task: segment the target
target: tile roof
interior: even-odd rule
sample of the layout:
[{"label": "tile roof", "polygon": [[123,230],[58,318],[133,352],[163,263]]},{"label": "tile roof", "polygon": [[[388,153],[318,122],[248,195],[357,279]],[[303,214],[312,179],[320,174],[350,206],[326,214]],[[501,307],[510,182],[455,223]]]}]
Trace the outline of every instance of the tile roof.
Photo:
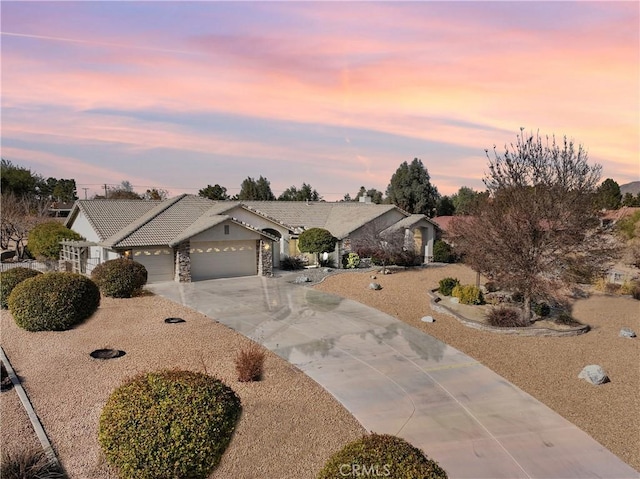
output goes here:
[{"label": "tile roof", "polygon": [[385,231],[392,231],[397,230],[403,228],[410,228],[416,225],[422,221],[432,224],[437,226],[435,222],[430,219],[425,215],[421,214],[413,214],[395,223],[386,229]]},{"label": "tile roof", "polygon": [[113,235],[161,203],[160,201],[124,200],[77,200],[72,211],[66,221],[68,227],[80,211],[82,212],[94,229],[101,240],[103,240]]},{"label": "tile roof", "polygon": [[189,227],[203,214],[214,206],[212,201],[198,196],[190,195],[182,195],[164,201],[104,241],[105,246],[116,248],[144,246],[153,246],[168,245],[176,237]]},{"label": "tile roof", "polygon": [[341,239],[376,218],[389,211],[397,209],[394,205],[380,205],[371,203],[349,202],[311,202],[289,201],[245,201],[241,202],[249,209],[263,214],[293,228],[308,228],[317,227],[327,229],[335,236]]},{"label": "tile roof", "polygon": [[117,200],[84,200],[77,203],[101,237],[104,247],[119,248],[168,245],[173,246],[228,219],[258,232],[254,227],[235,218],[229,213],[238,206],[276,222],[291,230],[316,227],[324,228],[340,239],[389,211],[396,210],[408,217],[404,222],[419,221],[426,218],[422,215],[410,215],[394,206],[355,202],[295,202],[273,201],[214,201],[194,195],[182,195],[163,201]]}]

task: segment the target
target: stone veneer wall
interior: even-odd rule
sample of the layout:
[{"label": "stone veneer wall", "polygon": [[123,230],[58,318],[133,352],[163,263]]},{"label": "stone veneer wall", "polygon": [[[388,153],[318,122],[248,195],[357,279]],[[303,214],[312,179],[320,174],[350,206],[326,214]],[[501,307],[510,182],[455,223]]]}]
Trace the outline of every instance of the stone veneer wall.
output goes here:
[{"label": "stone veneer wall", "polygon": [[[263,276],[273,276],[273,242],[263,239],[257,240],[257,247],[258,275]],[[264,249],[268,245],[270,249]]]},{"label": "stone veneer wall", "polygon": [[190,249],[190,239],[180,243],[176,249],[175,276],[174,280],[178,282],[191,282],[191,272]]}]

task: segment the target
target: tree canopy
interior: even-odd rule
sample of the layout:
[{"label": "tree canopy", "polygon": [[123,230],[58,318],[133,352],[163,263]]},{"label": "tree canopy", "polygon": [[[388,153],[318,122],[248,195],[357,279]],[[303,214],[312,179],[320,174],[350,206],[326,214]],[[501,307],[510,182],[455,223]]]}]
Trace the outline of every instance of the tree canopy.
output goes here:
[{"label": "tree canopy", "polygon": [[476,203],[470,216],[453,221],[449,235],[457,253],[461,254],[467,264],[510,289],[522,293],[525,301],[523,311],[525,318],[530,319],[532,301],[547,298],[558,299],[563,286],[568,286],[602,272],[617,251],[608,238],[600,235],[597,213],[593,201],[601,170],[600,164],[590,165],[584,148],[565,138],[558,144],[554,138],[520,134],[515,145],[505,146],[505,151],[500,154],[494,146],[492,158],[487,151],[490,171],[483,180],[491,196]]},{"label": "tree canopy", "polygon": [[12,194],[18,197],[23,197],[27,196],[36,197],[39,193],[38,187],[43,183],[42,177],[29,169],[15,165],[10,161],[3,159],[0,162],[0,187],[3,194]]},{"label": "tree canopy", "polygon": [[306,253],[316,253],[316,260],[319,253],[329,252],[333,251],[338,240],[327,230],[322,228],[311,228],[301,233],[298,239],[298,247],[301,252]]},{"label": "tree canopy", "polygon": [[322,200],[322,198],[315,189],[312,189],[311,185],[307,184],[303,182],[303,183],[300,189],[298,189],[294,186],[287,188],[278,198],[279,201],[318,201]]},{"label": "tree canopy", "polygon": [[241,189],[238,195],[238,200],[272,201],[276,199],[271,189],[269,181],[261,175],[258,180],[248,176],[241,184]]},{"label": "tree canopy", "polygon": [[226,200],[231,199],[227,193],[227,188],[223,187],[218,184],[212,185],[208,184],[206,188],[200,189],[198,193],[199,196],[213,200]]},{"label": "tree canopy", "polygon": [[450,216],[454,214],[456,210],[453,202],[450,197],[445,195],[440,198],[437,203],[436,212],[436,216]]},{"label": "tree canopy", "polygon": [[409,164],[405,161],[399,167],[393,175],[387,188],[386,193],[389,201],[405,211],[415,214],[424,214],[431,218],[435,214],[437,202],[440,196],[436,187],[430,183],[430,175],[420,159],[416,158]]},{"label": "tree canopy", "polygon": [[482,193],[465,186],[459,188],[458,192],[452,195],[451,199],[454,206],[456,215],[470,215],[476,202],[480,201],[484,197],[488,196],[488,192]]},{"label": "tree canopy", "polygon": [[597,207],[601,209],[617,209],[621,206],[622,196],[619,184],[609,177],[597,188],[595,199]]}]

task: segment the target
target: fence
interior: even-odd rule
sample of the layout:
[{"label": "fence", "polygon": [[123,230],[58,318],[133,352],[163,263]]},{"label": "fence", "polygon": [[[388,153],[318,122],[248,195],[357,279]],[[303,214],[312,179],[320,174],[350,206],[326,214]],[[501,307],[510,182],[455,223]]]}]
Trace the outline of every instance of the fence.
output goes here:
[{"label": "fence", "polygon": [[0,263],[0,271],[4,272],[14,268],[20,267],[24,268],[33,269],[41,272],[58,271],[59,262],[56,260],[50,260],[42,261],[28,260],[26,261],[14,262],[10,262]]},{"label": "fence", "polygon": [[[64,270],[64,267],[61,268],[59,260],[47,260],[43,261],[29,260],[18,262],[10,262],[0,263],[0,271],[2,272],[19,267],[33,269],[42,272],[47,272]],[[87,258],[81,261],[78,268],[76,264],[71,263],[71,271],[80,273],[89,276],[93,270],[99,263],[99,258]]]}]

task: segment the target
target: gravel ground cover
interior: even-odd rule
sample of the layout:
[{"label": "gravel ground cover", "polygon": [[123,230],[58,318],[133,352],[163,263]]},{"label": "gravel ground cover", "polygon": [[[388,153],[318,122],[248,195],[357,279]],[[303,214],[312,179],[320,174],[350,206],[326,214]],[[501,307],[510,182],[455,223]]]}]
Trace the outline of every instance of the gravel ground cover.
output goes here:
[{"label": "gravel ground cover", "polygon": [[[240,395],[243,405],[243,413],[231,443],[211,478],[313,478],[331,455],[345,444],[362,436],[366,431],[334,398],[311,379],[274,354],[267,353],[263,380],[255,383],[237,382],[234,359],[238,350],[249,345],[250,341],[208,317],[159,297],[149,295],[131,299],[102,298],[101,306],[90,319],[70,331],[29,333],[16,326],[9,312],[1,311],[2,345],[18,375],[23,379],[23,385],[63,465],[72,478],[106,479],[117,477],[105,463],[97,439],[98,418],[109,395],[125,378],[141,372],[175,367],[208,373],[222,380]],[[17,449],[30,442],[37,447],[38,443],[15,392],[7,391],[1,395],[2,449]],[[92,359],[88,353],[101,348],[114,348],[126,351],[125,356],[108,360]],[[179,324],[164,324],[166,317],[181,317],[187,322]]]},{"label": "gravel ground cover", "polygon": [[[640,340],[618,337],[621,328],[629,327],[640,334],[640,302],[627,297],[593,294],[590,298],[574,302],[573,317],[593,327],[589,333],[572,337],[528,337],[508,336],[467,328],[451,316],[431,311],[426,291],[437,287],[440,279],[448,276],[457,277],[462,283],[475,284],[475,273],[462,265],[433,265],[384,275],[371,271],[328,275],[316,288],[358,301],[385,312],[443,341],[473,357],[541,401],[589,434],[636,470],[640,470],[640,371]],[[609,375],[612,382],[596,387],[577,377],[580,372],[587,364],[600,364]],[[371,281],[379,283],[383,288],[377,292],[367,288]],[[419,320],[426,315],[436,318],[436,323],[424,323]]]}]

